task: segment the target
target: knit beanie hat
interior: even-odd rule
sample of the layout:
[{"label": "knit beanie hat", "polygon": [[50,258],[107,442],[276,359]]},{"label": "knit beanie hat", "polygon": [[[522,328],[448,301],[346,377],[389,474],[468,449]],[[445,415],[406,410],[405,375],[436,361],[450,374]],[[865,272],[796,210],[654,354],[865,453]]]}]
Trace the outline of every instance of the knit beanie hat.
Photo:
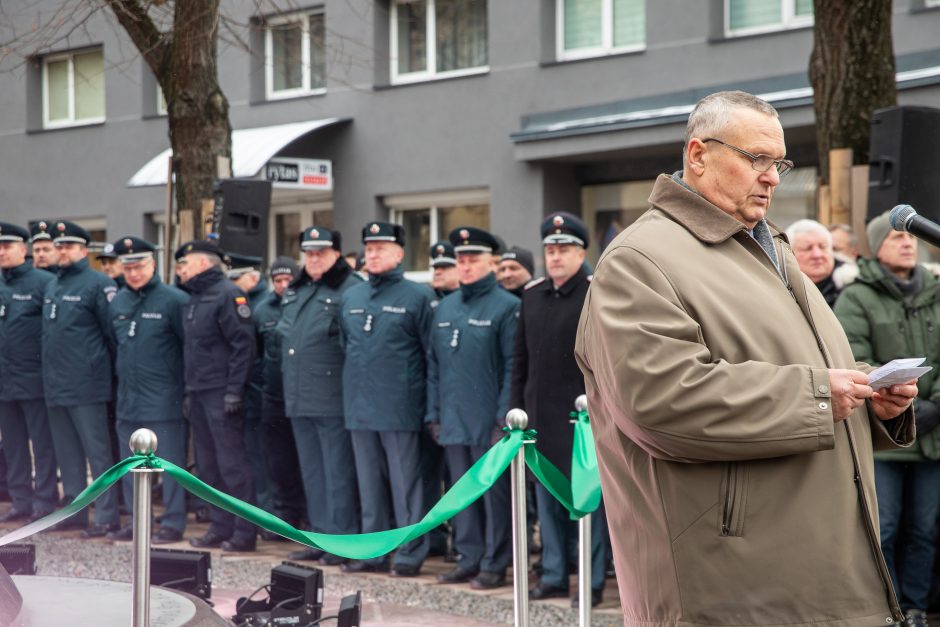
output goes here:
[{"label": "knit beanie hat", "polygon": [[881,246],[891,231],[890,218],[890,209],[875,218],[869,222],[866,228],[866,232],[871,252],[871,258],[876,258]]}]

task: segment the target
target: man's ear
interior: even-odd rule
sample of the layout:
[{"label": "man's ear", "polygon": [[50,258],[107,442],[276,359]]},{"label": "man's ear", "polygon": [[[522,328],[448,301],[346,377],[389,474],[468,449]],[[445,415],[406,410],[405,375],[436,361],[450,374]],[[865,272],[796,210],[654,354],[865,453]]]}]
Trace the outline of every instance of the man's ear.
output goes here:
[{"label": "man's ear", "polygon": [[699,138],[693,138],[689,140],[686,150],[686,167],[696,176],[702,176],[705,169],[705,163],[707,152],[707,147]]}]

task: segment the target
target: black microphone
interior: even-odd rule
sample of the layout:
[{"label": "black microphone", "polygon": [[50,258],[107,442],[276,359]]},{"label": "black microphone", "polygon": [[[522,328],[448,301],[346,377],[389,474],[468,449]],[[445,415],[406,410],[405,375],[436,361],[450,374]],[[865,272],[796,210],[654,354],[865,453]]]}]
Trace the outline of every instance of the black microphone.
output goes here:
[{"label": "black microphone", "polygon": [[917,214],[916,210],[911,205],[897,205],[891,211],[889,219],[891,227],[897,231],[908,232],[934,246],[940,246],[940,225]]}]

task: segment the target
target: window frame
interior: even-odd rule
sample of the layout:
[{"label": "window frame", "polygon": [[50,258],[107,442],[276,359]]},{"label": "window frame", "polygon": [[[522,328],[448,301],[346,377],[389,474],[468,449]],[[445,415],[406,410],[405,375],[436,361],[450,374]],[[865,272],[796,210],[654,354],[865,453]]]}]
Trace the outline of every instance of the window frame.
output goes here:
[{"label": "window frame", "polygon": [[732,38],[779,32],[814,26],[814,14],[809,16],[795,16],[796,0],[779,0],[781,7],[781,21],[774,24],[736,29],[730,27],[730,0],[722,0],[723,12],[723,28],[725,38]]},{"label": "window frame", "polygon": [[[266,19],[264,25],[264,39],[265,99],[269,101],[286,99],[312,95],[320,95],[327,93],[327,87],[311,87],[312,79],[310,23],[310,17],[316,15],[325,16],[325,11],[321,8]],[[273,31],[272,27],[296,23],[301,23],[301,64],[302,68],[301,79],[301,87],[274,91]],[[326,45],[324,40],[324,56],[326,49]],[[324,84],[327,76],[324,75]]]},{"label": "window frame", "polygon": [[[489,63],[475,67],[437,72],[436,19],[436,0],[391,0],[389,14],[389,39],[390,83],[396,85],[423,82],[451,78],[484,74],[490,71]],[[403,4],[410,4],[415,2],[424,2],[426,6],[425,38],[426,44],[426,70],[419,72],[398,73],[398,7]],[[487,28],[486,40],[487,54],[489,60],[490,29]],[[489,18],[489,0],[487,0],[487,21]]]},{"label": "window frame", "polygon": [[614,29],[614,0],[602,0],[601,13],[601,45],[589,48],[580,48],[571,50],[565,49],[564,38],[565,31],[564,8],[565,0],[556,0],[555,4],[556,10],[555,22],[556,26],[556,58],[560,61],[567,61],[608,56],[627,53],[644,51],[647,47],[646,40],[646,25],[645,0],[644,1],[644,43],[621,46],[613,45]]},{"label": "window frame", "polygon": [[[103,47],[96,47],[51,54],[42,57],[41,78],[42,106],[42,118],[43,128],[48,130],[92,125],[104,123],[106,119],[106,85],[104,73],[104,56]],[[75,66],[74,57],[81,55],[96,53],[100,53],[102,61],[102,88],[104,92],[103,107],[103,115],[79,119],[75,118]],[[49,113],[49,64],[63,61],[67,61],[67,83],[68,119],[50,120]]]}]

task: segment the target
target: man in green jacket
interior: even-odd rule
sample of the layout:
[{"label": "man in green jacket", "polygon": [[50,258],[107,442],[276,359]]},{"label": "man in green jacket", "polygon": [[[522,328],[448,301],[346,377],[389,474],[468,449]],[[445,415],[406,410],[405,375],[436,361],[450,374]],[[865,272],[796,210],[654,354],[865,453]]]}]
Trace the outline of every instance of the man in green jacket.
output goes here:
[{"label": "man in green jacket", "polygon": [[[846,288],[835,305],[835,312],[844,328],[856,359],[874,366],[879,366],[896,358],[924,356],[933,369],[918,380],[918,397],[915,401],[917,441],[912,448],[875,453],[875,475],[880,525],[881,547],[909,625],[925,625],[931,568],[935,552],[936,524],[940,507],[940,429],[936,429],[940,416],[940,283],[930,272],[917,264],[917,241],[909,233],[891,230],[886,212],[868,224],[867,233],[875,259],[859,259],[860,276]],[[899,577],[895,564],[894,548],[899,537],[904,567]]]}]

